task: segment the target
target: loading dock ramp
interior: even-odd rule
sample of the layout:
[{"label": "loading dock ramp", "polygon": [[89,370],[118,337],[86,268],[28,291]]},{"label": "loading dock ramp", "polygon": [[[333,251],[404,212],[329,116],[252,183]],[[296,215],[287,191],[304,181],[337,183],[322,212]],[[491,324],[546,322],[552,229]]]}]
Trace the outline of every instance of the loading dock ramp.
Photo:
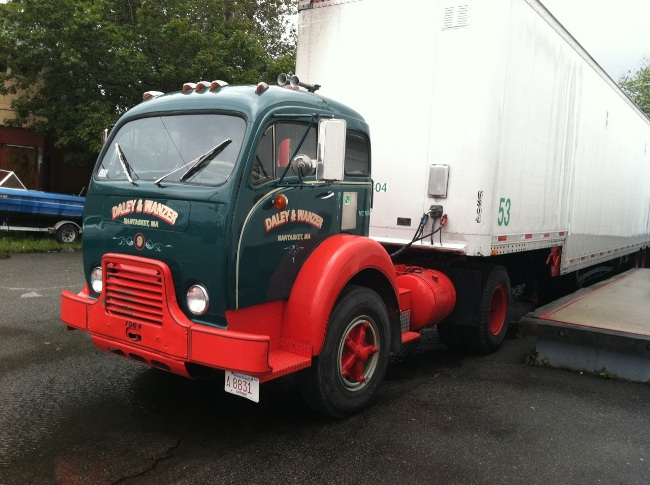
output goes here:
[{"label": "loading dock ramp", "polygon": [[633,269],[539,308],[521,318],[520,330],[523,334],[536,336],[536,360],[539,364],[599,374],[604,377],[614,377],[642,382],[650,382],[650,269]]}]

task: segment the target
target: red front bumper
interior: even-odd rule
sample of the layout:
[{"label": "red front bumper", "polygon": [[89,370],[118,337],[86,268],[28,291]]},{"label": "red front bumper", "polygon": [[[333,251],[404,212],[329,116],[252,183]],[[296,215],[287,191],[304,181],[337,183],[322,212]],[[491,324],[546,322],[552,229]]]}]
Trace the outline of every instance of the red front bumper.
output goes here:
[{"label": "red front bumper", "polygon": [[[170,270],[164,263],[131,256],[108,254],[103,259],[104,290],[98,299],[90,298],[87,286],[78,295],[65,290],[62,294],[61,318],[69,327],[86,331],[91,335],[93,343],[102,350],[126,357],[185,376],[192,377],[187,365],[191,363],[258,376],[266,380],[285,373],[275,362],[280,357],[286,361],[281,342],[274,342],[273,349],[270,335],[252,334],[214,328],[192,322],[183,314],[177,304]],[[304,354],[293,359],[293,370],[310,366],[310,348]]]}]

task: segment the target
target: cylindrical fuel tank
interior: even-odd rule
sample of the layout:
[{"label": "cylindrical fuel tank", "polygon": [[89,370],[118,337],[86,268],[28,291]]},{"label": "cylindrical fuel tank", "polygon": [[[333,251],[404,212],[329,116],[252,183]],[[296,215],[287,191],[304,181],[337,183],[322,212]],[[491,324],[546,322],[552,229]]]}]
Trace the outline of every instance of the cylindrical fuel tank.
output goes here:
[{"label": "cylindrical fuel tank", "polygon": [[398,285],[402,288],[411,290],[410,324],[409,329],[413,331],[428,327],[440,322],[453,311],[456,301],[456,291],[450,279],[442,273],[438,271],[424,268],[408,266],[396,266]]}]

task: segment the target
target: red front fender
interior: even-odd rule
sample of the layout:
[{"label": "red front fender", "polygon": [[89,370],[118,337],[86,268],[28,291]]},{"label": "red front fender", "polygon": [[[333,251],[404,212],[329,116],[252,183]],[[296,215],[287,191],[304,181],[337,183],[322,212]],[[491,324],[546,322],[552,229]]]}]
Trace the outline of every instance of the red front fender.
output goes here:
[{"label": "red front fender", "polygon": [[397,280],[393,265],[385,249],[378,242],[366,237],[342,234],[330,237],[315,249],[304,264],[295,281],[284,311],[284,336],[299,341],[312,343],[313,355],[318,355],[321,351],[330,314],[341,291],[356,274],[367,269],[373,269],[384,275],[396,295],[398,294]]}]

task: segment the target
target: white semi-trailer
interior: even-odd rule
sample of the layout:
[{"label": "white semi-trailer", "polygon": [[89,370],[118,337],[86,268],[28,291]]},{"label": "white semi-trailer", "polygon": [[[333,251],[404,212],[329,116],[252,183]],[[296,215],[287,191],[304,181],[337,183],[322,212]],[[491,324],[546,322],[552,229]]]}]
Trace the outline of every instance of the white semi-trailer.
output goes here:
[{"label": "white semi-trailer", "polygon": [[[553,274],[566,274],[645,249],[650,242],[650,121],[538,0],[332,0],[300,1],[299,7],[297,74],[302,81],[321,84],[319,93],[346,103],[364,115],[371,129],[374,191],[370,236],[383,243],[405,244],[412,239],[423,214],[440,205],[449,219],[439,235],[417,241],[414,247],[473,257],[489,257],[543,250],[539,257]],[[511,273],[533,259],[502,258]]]}]

